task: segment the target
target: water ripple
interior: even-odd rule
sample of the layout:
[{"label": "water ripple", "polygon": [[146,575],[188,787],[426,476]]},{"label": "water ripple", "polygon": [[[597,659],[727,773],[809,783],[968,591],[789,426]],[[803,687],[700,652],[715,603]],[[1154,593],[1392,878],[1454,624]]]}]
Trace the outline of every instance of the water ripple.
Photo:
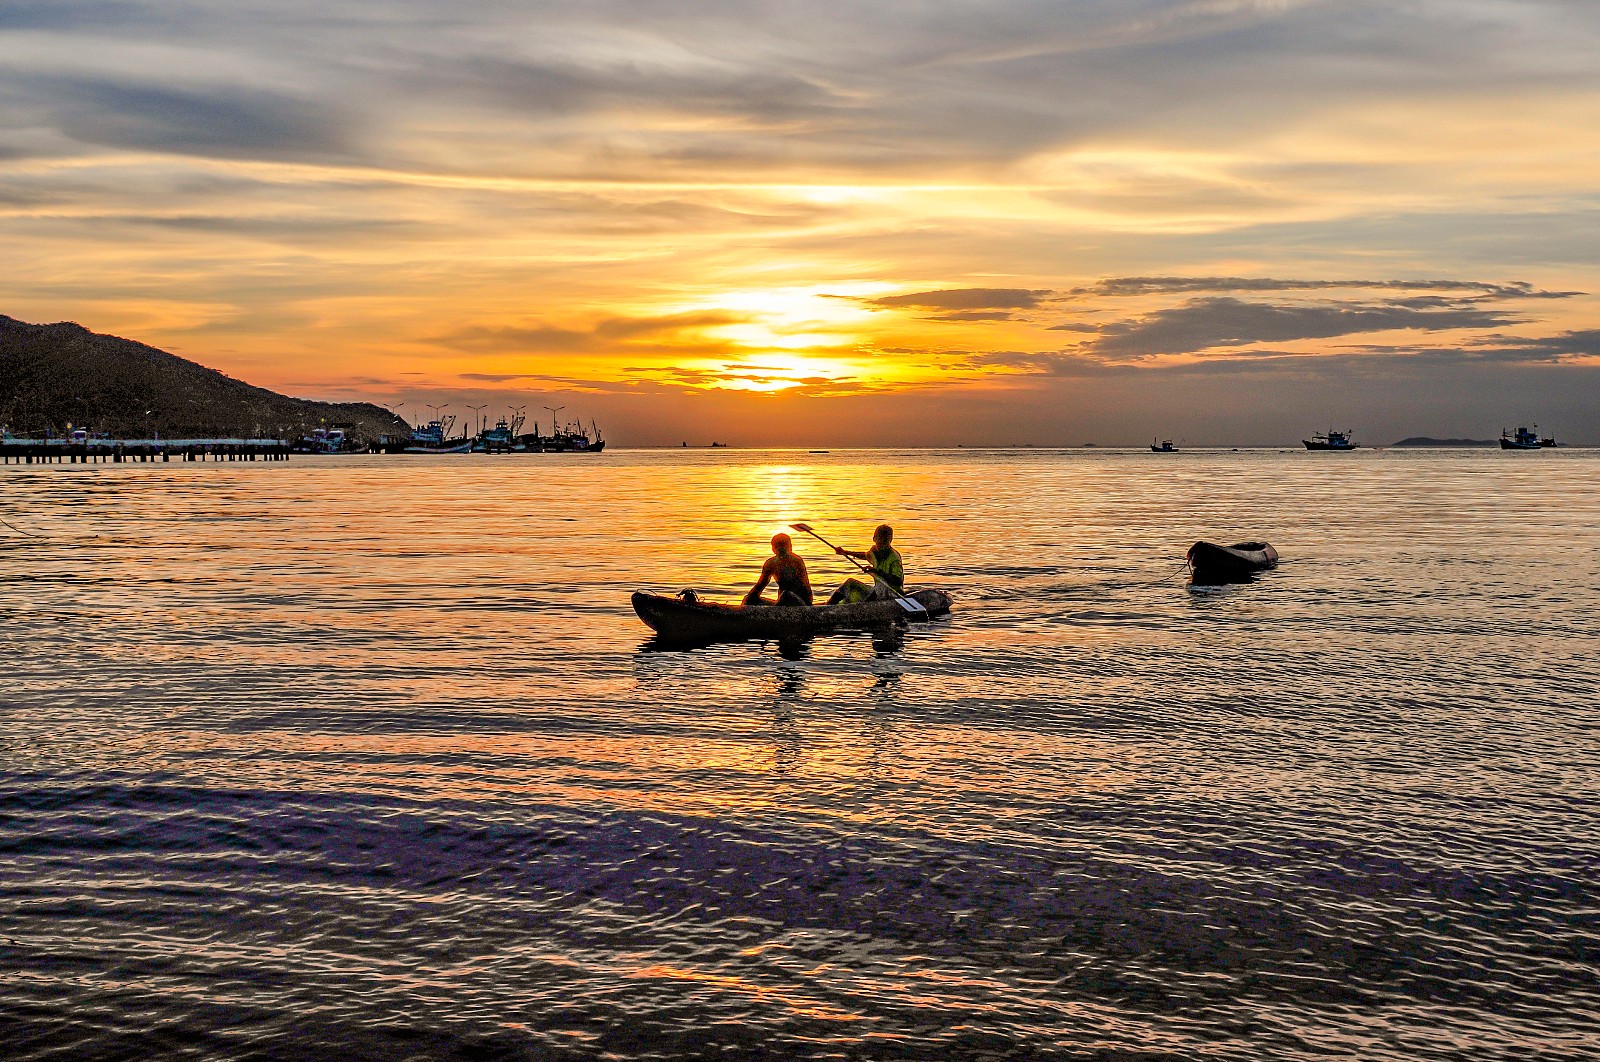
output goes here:
[{"label": "water ripple", "polygon": [[[0,850],[0,1011],[8,1059],[472,1058],[1575,1058],[1600,1056],[1594,953],[1600,893],[1600,728],[1592,709],[1600,615],[1600,484],[1594,454],[1384,453],[1334,467],[1305,453],[924,452],[836,452],[820,459],[789,452],[621,453],[586,459],[298,460],[285,467],[1,469],[13,520],[47,537],[1,544]],[[916,582],[950,588],[958,604],[950,620],[899,632],[661,652],[626,605],[634,585],[742,594],[774,529],[802,518],[850,542],[888,518]],[[1278,545],[1284,564],[1247,585],[1189,588],[1177,572],[1189,542],[1262,537]],[[819,584],[849,575],[831,556],[808,550]],[[1539,536],[1507,534],[1507,512]]]}]

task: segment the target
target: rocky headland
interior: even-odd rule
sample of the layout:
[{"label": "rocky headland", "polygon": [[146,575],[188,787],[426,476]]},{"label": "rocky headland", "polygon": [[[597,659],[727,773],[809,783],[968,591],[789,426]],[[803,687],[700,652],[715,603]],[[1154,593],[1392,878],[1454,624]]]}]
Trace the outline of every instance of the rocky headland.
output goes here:
[{"label": "rocky headland", "polygon": [[0,314],[0,424],[15,434],[64,434],[70,425],[121,437],[143,437],[157,432],[164,437],[269,436],[293,438],[319,427],[341,427],[372,443],[385,434],[404,434],[409,429],[402,419],[373,403],[333,403],[293,398],[237,380],[217,371],[147,345],[119,337],[94,333],[75,323],[29,324]]}]

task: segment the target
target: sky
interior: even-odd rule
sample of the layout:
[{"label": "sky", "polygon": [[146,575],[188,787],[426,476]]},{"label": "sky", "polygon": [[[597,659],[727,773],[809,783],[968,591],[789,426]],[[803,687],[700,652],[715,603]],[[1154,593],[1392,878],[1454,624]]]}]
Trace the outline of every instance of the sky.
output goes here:
[{"label": "sky", "polygon": [[583,418],[619,445],[1128,445],[1166,437],[1192,445],[1286,444],[1334,426],[1376,445],[1411,435],[1488,438],[1522,422],[1574,443],[1600,440],[1600,4],[1590,0],[884,0],[869,2],[290,0],[0,0],[0,314],[127,336],[299,398],[379,401],[414,421],[437,405],[465,420],[521,408],[531,420]]}]

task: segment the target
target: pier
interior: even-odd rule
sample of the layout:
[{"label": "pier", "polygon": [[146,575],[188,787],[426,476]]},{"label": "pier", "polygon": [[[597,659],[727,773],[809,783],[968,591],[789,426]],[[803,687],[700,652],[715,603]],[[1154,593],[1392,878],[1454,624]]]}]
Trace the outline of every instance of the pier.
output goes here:
[{"label": "pier", "polygon": [[168,462],[174,459],[191,462],[288,461],[291,449],[290,441],[273,438],[234,438],[115,439],[99,438],[81,439],[63,438],[27,439],[7,435],[0,442],[0,464],[79,464]]}]

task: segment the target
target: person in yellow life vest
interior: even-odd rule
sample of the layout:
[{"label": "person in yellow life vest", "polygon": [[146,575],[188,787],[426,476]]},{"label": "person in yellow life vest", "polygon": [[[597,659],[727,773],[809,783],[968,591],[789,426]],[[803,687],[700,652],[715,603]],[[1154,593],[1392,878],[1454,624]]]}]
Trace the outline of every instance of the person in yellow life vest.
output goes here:
[{"label": "person in yellow life vest", "polygon": [[836,547],[834,551],[840,555],[860,559],[868,564],[876,578],[869,582],[854,578],[846,580],[829,598],[829,605],[844,602],[852,603],[869,600],[885,600],[895,597],[893,591],[904,589],[904,570],[901,555],[892,547],[893,529],[888,524],[881,524],[875,529],[872,549],[859,552]]},{"label": "person in yellow life vest", "polygon": [[771,538],[773,554],[764,564],[759,578],[744,597],[743,604],[747,606],[762,604],[761,594],[770,582],[776,580],[778,596],[777,604],[787,606],[813,604],[813,592],[804,561],[793,552],[792,540],[788,534],[780,533]]}]

